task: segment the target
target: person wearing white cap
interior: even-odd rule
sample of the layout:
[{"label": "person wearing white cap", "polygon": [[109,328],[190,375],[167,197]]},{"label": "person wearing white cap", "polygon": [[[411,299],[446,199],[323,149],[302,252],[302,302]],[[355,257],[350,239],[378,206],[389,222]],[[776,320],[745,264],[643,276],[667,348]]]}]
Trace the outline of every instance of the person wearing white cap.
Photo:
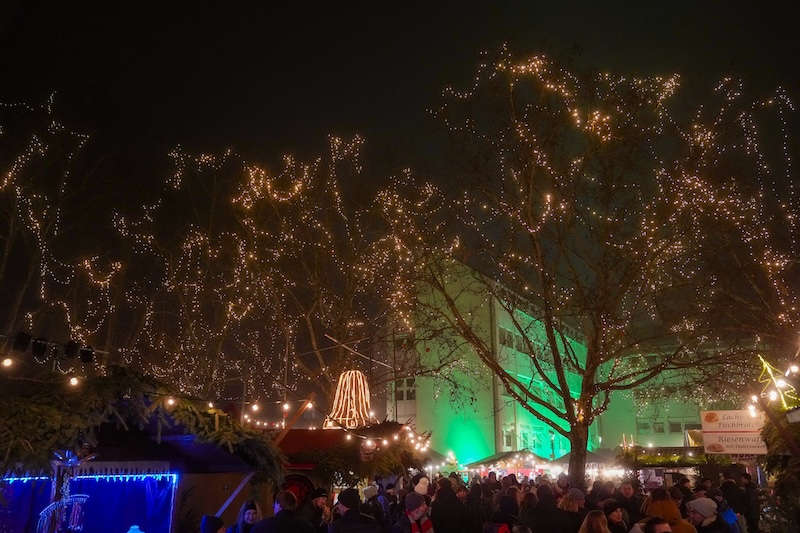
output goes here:
[{"label": "person wearing white cap", "polygon": [[730,529],[727,523],[717,514],[717,504],[713,499],[702,497],[689,501],[686,505],[690,521],[695,525],[698,533],[730,533]]}]

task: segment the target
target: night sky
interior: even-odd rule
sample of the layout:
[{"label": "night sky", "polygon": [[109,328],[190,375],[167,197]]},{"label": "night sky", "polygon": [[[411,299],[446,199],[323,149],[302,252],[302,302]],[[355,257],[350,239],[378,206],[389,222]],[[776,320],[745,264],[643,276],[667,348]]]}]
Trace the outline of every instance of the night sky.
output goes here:
[{"label": "night sky", "polygon": [[433,124],[426,112],[446,83],[464,84],[469,78],[480,51],[507,41],[516,52],[547,52],[577,57],[580,62],[615,71],[642,73],[678,72],[693,80],[712,80],[725,71],[740,74],[762,87],[784,84],[795,96],[800,79],[797,25],[785,4],[733,5],[727,2],[655,2],[592,3],[548,2],[423,4],[392,3],[390,8],[371,5],[344,7],[334,2],[321,9],[308,1],[276,6],[264,1],[260,9],[223,5],[179,8],[125,2],[125,7],[79,8],[74,1],[50,5],[7,1],[0,10],[0,101],[40,102],[50,91],[56,91],[59,113],[69,123],[93,134],[93,149],[116,163],[110,168],[119,176],[161,168],[168,150],[179,143],[193,150],[218,150],[229,145],[262,162],[274,161],[284,150],[306,155],[322,149],[327,132],[347,135],[357,132],[367,137],[369,158],[389,169],[410,164],[425,166]]}]

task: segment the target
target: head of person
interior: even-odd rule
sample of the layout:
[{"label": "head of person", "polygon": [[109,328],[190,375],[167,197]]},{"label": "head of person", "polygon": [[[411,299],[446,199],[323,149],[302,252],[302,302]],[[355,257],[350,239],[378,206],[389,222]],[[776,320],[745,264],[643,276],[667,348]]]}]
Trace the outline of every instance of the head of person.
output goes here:
[{"label": "head of person", "polygon": [[537,508],[539,501],[538,497],[536,493],[532,491],[524,493],[522,498],[521,507],[524,510]]},{"label": "head of person", "polygon": [[541,504],[545,507],[551,507],[555,506],[555,496],[552,488],[550,484],[546,482],[543,482],[538,485],[537,490],[537,495]]},{"label": "head of person", "polygon": [[690,480],[688,477],[684,477],[678,482],[678,486],[682,487],[689,488],[690,484]]},{"label": "head of person", "polygon": [[255,501],[250,500],[245,502],[240,509],[237,522],[240,524],[246,524],[250,525],[254,524],[261,519],[261,513],[259,508]]},{"label": "head of person", "polygon": [[707,490],[711,488],[713,484],[711,479],[709,478],[702,478],[699,484],[699,486],[703,487],[706,491]]},{"label": "head of person", "polygon": [[621,495],[625,498],[631,498],[634,494],[634,490],[632,485],[630,481],[625,481],[620,485],[619,490]]},{"label": "head of person", "polygon": [[504,495],[499,497],[498,507],[501,514],[508,516],[517,516],[519,511],[518,503],[515,496],[508,495]]},{"label": "head of person", "polygon": [[311,501],[313,506],[317,508],[324,508],[327,502],[328,496],[327,490],[323,488],[316,488],[311,494]]},{"label": "head of person", "polygon": [[424,497],[420,494],[416,492],[410,492],[405,496],[404,507],[407,515],[413,522],[418,520],[427,512],[427,506]]},{"label": "head of person", "polygon": [[563,473],[558,476],[556,483],[559,488],[563,490],[566,490],[569,486],[568,477],[564,474]]},{"label": "head of person", "polygon": [[360,496],[358,490],[355,488],[347,488],[340,493],[338,497],[338,504],[342,509],[345,512],[351,509],[359,510],[361,502]]},{"label": "head of person", "polygon": [[603,510],[609,523],[618,524],[623,524],[623,511],[621,505],[617,501],[612,499],[605,502],[603,506]]},{"label": "head of person", "polygon": [[297,508],[297,499],[293,493],[287,490],[282,490],[277,493],[275,499],[273,510],[275,515],[282,511],[294,512]]},{"label": "head of person", "polygon": [[665,519],[658,517],[652,517],[646,521],[643,529],[643,533],[671,533],[672,531],[670,524]]},{"label": "head of person", "polygon": [[224,533],[225,531],[224,523],[221,518],[213,515],[204,515],[201,520],[200,531],[202,533]]},{"label": "head of person", "polygon": [[591,510],[586,516],[579,530],[579,533],[608,533],[608,523],[605,515],[602,511],[596,510]]},{"label": "head of person", "polygon": [[665,488],[660,487],[655,489],[651,492],[651,501],[665,501],[670,499],[670,496],[668,492]]},{"label": "head of person", "polygon": [[488,480],[491,482],[496,482],[497,478],[497,476],[495,472],[494,471],[490,471],[488,474]]},{"label": "head of person", "polygon": [[377,485],[369,485],[364,488],[363,492],[365,501],[368,501],[378,496],[379,490]]},{"label": "head of person", "polygon": [[419,473],[412,478],[411,483],[414,491],[423,496],[428,494],[428,490],[430,482],[429,478],[425,474]]},{"label": "head of person", "polygon": [[436,492],[445,492],[452,491],[453,487],[451,482],[449,478],[441,477],[443,478],[438,479],[436,483]]},{"label": "head of person", "polygon": [[469,490],[465,486],[461,485],[459,485],[457,491],[456,490],[456,495],[461,502],[466,502],[469,494]]},{"label": "head of person", "polygon": [[689,520],[695,525],[700,525],[706,522],[711,522],[716,518],[717,510],[717,503],[711,498],[704,497],[692,500],[686,504]]},{"label": "head of person", "polygon": [[386,485],[385,493],[392,496],[396,494],[395,484],[390,483]]},{"label": "head of person", "polygon": [[585,501],[585,495],[580,489],[572,488],[567,491],[560,501],[558,507],[564,511],[573,512],[578,512],[583,508]]},{"label": "head of person", "polygon": [[749,473],[745,472],[743,474],[742,472],[740,479],[740,483],[744,486],[751,485],[752,483],[752,477]]},{"label": "head of person", "polygon": [[672,486],[669,490],[669,495],[673,501],[675,501],[679,506],[681,501],[682,501],[684,497],[683,493],[680,488],[681,487],[676,486]]}]

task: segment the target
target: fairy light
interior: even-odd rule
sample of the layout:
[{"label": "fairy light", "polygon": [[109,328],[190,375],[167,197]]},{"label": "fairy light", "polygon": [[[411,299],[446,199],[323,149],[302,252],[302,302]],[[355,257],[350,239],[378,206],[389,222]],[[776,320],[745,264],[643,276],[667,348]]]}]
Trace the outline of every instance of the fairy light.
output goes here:
[{"label": "fairy light", "polygon": [[78,386],[80,382],[78,378],[73,376],[69,378],[68,382],[70,386],[74,387]]},{"label": "fairy light", "polygon": [[11,368],[9,367],[13,366],[13,359],[7,357],[2,360],[2,367],[7,368]]}]

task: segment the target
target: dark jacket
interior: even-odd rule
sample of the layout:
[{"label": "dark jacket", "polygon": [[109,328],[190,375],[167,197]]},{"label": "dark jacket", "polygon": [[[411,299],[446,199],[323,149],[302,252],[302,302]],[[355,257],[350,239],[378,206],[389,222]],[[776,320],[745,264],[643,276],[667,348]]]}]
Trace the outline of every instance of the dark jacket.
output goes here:
[{"label": "dark jacket", "polygon": [[307,522],[298,517],[294,512],[287,510],[281,510],[274,516],[260,521],[253,526],[251,533],[314,533],[312,526]]},{"label": "dark jacket", "polygon": [[435,533],[463,533],[465,510],[463,505],[451,489],[446,487],[440,488],[431,506],[431,518]]},{"label": "dark jacket", "polygon": [[710,524],[706,526],[696,526],[697,533],[730,533],[730,529],[728,525],[720,515],[718,515],[716,520]]},{"label": "dark jacket", "polygon": [[[392,526],[391,533],[411,533],[412,531],[411,521],[404,512],[400,517],[398,521]],[[419,531],[422,531],[422,525],[418,522]],[[436,531],[434,527],[434,532]]]},{"label": "dark jacket", "polygon": [[329,533],[381,533],[381,528],[377,521],[370,516],[363,514],[356,509],[348,509],[342,517],[332,522],[329,528]]},{"label": "dark jacket", "polygon": [[555,516],[553,533],[577,533],[585,517],[586,513],[582,511],[576,512],[571,512],[560,509],[557,509]]},{"label": "dark jacket", "polygon": [[622,523],[614,523],[609,520],[607,525],[610,533],[628,533],[630,529]]},{"label": "dark jacket", "polygon": [[622,496],[623,495],[618,491],[614,498],[624,510],[626,515],[626,523],[633,524],[640,522],[644,517],[641,509],[643,502],[643,498],[637,494],[635,494],[629,499]]},{"label": "dark jacket", "polygon": [[360,509],[361,513],[372,517],[378,524],[382,530],[385,530],[387,526],[382,504],[377,496],[374,496],[362,504]]}]

